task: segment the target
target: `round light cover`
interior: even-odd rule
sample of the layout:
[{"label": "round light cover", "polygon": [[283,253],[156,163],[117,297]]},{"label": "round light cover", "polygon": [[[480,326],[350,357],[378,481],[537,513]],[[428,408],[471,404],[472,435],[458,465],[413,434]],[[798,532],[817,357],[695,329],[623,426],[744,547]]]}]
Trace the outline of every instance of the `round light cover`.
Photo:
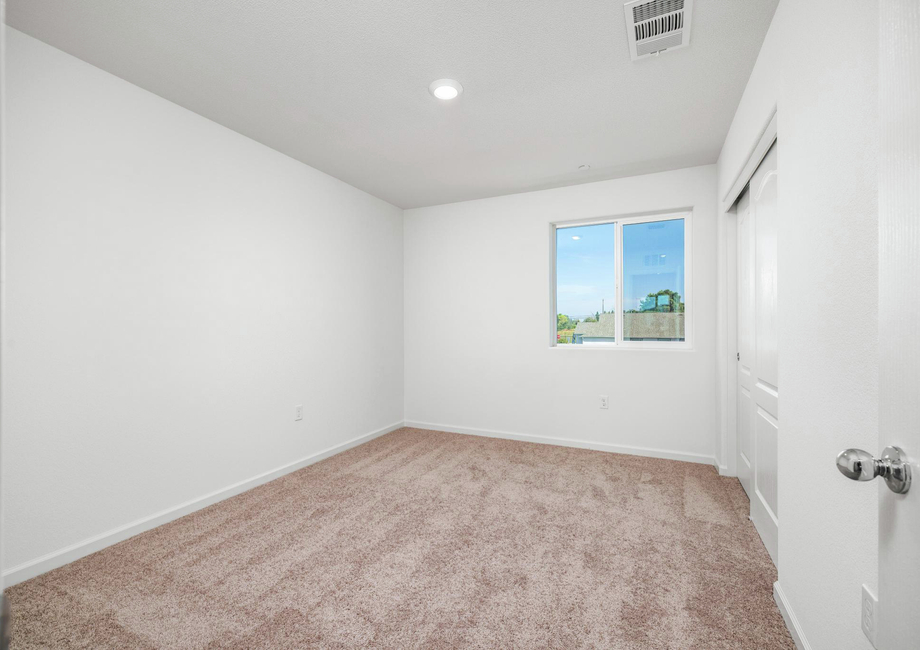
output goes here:
[{"label": "round light cover", "polygon": [[429,87],[430,93],[435,97],[442,100],[450,100],[455,98],[462,93],[463,89],[460,83],[452,79],[440,79],[431,83]]}]

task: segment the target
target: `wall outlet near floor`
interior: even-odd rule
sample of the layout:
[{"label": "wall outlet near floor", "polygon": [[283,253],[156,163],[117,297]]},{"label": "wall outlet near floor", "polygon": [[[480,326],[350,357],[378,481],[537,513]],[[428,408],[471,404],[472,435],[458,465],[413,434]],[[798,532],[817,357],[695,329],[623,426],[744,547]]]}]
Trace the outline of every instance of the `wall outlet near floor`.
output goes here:
[{"label": "wall outlet near floor", "polygon": [[295,406],[295,421],[299,421],[303,419],[303,405],[299,405]]},{"label": "wall outlet near floor", "polygon": [[600,395],[600,408],[603,409],[608,409],[609,405],[608,395]]},{"label": "wall outlet near floor", "polygon": [[862,585],[862,601],[861,624],[863,632],[875,648],[876,638],[878,599],[871,593],[866,585]]}]

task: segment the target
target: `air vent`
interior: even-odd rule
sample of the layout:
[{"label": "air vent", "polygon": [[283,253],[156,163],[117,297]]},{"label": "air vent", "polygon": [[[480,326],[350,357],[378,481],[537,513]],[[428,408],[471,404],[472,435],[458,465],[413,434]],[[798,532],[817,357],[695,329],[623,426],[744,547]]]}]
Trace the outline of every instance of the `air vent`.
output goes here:
[{"label": "air vent", "polygon": [[632,60],[637,60],[689,45],[692,0],[632,0],[624,5],[626,20],[628,41]]}]

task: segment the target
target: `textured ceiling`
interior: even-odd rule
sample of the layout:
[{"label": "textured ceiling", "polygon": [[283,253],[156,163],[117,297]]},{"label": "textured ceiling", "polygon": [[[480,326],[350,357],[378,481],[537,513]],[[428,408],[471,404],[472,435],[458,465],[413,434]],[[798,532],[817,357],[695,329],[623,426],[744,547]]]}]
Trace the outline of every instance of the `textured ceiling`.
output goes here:
[{"label": "textured ceiling", "polygon": [[[627,48],[622,0],[337,0],[169,0],[7,0],[7,22],[16,28],[163,97],[401,207],[424,206],[715,162],[778,0],[694,0],[691,46],[633,64]],[[465,93],[448,104],[435,99],[427,92],[430,81],[446,77],[461,81]]]}]

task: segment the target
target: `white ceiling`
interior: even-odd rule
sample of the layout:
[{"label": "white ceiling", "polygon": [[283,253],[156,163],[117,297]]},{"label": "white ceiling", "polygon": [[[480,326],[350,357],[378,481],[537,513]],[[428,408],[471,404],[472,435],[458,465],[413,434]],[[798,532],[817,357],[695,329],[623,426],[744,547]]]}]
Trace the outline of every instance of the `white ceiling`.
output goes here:
[{"label": "white ceiling", "polygon": [[[690,47],[634,63],[628,53],[622,0],[171,0],[7,0],[7,22],[16,28],[163,97],[401,207],[417,207],[631,175],[715,162],[778,0],[694,0]],[[465,93],[445,104],[428,94],[430,81],[446,77],[461,81]]]}]

